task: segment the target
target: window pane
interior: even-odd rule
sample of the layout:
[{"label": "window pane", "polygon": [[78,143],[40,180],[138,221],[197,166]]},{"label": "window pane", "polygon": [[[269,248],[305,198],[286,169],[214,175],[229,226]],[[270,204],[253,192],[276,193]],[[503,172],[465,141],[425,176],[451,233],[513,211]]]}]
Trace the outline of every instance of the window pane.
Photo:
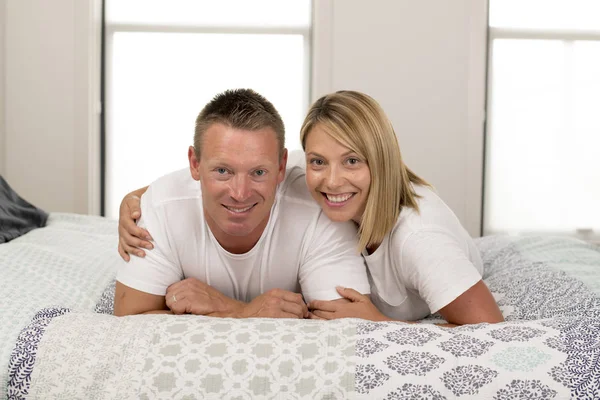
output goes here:
[{"label": "window pane", "polygon": [[573,232],[580,227],[600,230],[600,213],[597,206],[600,202],[600,164],[597,157],[600,141],[600,74],[600,44],[596,42],[574,42],[531,40],[497,40],[493,42],[488,130],[485,207],[485,233],[521,231]]},{"label": "window pane", "polygon": [[310,0],[167,0],[112,0],[107,2],[106,9],[106,23],[145,24],[190,25],[235,27],[240,26],[270,27],[277,26],[309,28],[310,24]]},{"label": "window pane", "polygon": [[571,161],[574,183],[572,196],[576,199],[573,203],[572,216],[577,226],[595,228],[600,231],[600,42],[575,42],[573,50],[574,62],[573,77],[574,85],[574,102],[572,108],[572,115],[573,124],[567,150]]},{"label": "window pane", "polygon": [[300,35],[261,35],[116,32],[112,37],[112,46],[109,50],[107,118],[107,141],[106,216],[117,217],[119,201],[127,192],[148,184],[160,176],[173,170],[187,166],[187,149],[192,143],[195,118],[203,106],[216,94],[226,89],[246,87],[256,90],[272,102],[280,113],[286,125],[286,146],[290,149],[299,149],[299,128],[306,111],[304,57],[304,38]]},{"label": "window pane", "polygon": [[486,228],[495,231],[530,229],[551,229],[560,223],[560,210],[564,194],[556,190],[564,180],[561,158],[561,144],[565,121],[562,113],[564,89],[563,80],[564,71],[563,46],[559,41],[494,40],[493,47],[490,117],[491,126],[488,126],[488,145],[486,189]]},{"label": "window pane", "polygon": [[531,29],[566,29],[595,30],[600,31],[600,1],[596,0],[490,0],[490,26],[495,27]]}]

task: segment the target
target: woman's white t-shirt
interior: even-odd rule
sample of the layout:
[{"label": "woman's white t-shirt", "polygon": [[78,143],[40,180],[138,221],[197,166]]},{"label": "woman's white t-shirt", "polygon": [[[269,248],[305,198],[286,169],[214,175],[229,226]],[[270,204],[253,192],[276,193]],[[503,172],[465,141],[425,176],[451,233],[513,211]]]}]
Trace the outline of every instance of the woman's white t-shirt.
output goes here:
[{"label": "woman's white t-shirt", "polygon": [[472,239],[449,208],[431,189],[425,186],[414,185],[415,192],[421,197],[417,199],[420,212],[407,207],[402,210],[395,226],[373,254],[362,253],[368,266],[372,301],[382,313],[391,318],[402,320],[418,320],[436,312],[450,303],[472,286],[482,279],[483,265],[479,252]]}]

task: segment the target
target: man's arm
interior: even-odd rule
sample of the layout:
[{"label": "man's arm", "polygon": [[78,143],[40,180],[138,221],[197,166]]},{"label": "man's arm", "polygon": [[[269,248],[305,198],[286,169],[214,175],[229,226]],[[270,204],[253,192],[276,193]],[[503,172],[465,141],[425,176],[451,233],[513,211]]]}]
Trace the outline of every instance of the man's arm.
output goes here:
[{"label": "man's arm", "polygon": [[305,318],[308,314],[308,310],[300,294],[280,289],[273,289],[253,299],[249,304],[230,298],[211,286],[194,278],[188,278],[169,286],[165,298],[167,307],[175,314],[191,314],[218,317],[241,318],[261,317],[278,318]]},{"label": "man's arm", "polygon": [[165,294],[169,285],[179,281],[183,278],[183,272],[177,261],[176,255],[170,245],[168,226],[165,220],[164,210],[161,206],[154,203],[152,185],[142,197],[141,205],[142,215],[137,222],[140,228],[154,230],[154,249],[150,250],[145,258],[132,257],[129,263],[123,262],[119,267],[117,273],[117,282],[115,294],[115,314],[120,316],[153,312],[164,312],[169,310],[165,301]]},{"label": "man's arm", "polygon": [[117,281],[116,286],[114,304],[114,315],[119,316],[156,313],[171,313],[165,302],[165,296],[159,296],[140,291],[127,286]]},{"label": "man's arm", "polygon": [[117,281],[115,295],[114,315],[119,316],[142,314],[156,314],[160,313],[171,314],[190,314],[230,318],[307,318],[308,310],[302,299],[302,295],[279,289],[273,289],[253,299],[249,304],[229,298],[210,286],[193,278],[189,278],[169,286],[166,296],[154,295],[131,288]]}]

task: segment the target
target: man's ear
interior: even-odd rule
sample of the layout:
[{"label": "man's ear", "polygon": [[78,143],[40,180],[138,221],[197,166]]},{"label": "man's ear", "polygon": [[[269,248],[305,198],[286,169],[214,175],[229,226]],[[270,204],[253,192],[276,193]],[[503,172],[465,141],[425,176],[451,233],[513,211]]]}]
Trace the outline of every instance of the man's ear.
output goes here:
[{"label": "man's ear", "polygon": [[188,150],[188,157],[191,175],[192,175],[193,179],[199,181],[200,179],[200,162],[198,158],[196,156],[196,152],[194,146],[190,146]]},{"label": "man's ear", "polygon": [[285,149],[284,147],[282,156],[280,161],[278,175],[278,181],[277,179],[278,184],[282,182],[285,178],[287,161],[288,157],[288,152],[286,148]]}]

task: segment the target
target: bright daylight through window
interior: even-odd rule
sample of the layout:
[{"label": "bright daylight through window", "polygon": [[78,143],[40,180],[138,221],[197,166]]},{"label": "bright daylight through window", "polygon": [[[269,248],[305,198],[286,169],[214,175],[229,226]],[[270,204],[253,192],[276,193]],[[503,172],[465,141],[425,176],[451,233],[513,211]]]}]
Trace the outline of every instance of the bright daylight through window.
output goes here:
[{"label": "bright daylight through window", "polygon": [[537,232],[571,234],[587,239],[600,239],[600,2],[596,0],[490,0],[490,57],[489,61],[484,234],[504,232]]},{"label": "bright daylight through window", "polygon": [[187,166],[187,149],[192,143],[195,118],[205,103],[222,90],[236,88],[252,88],[270,100],[281,114],[286,126],[286,146],[290,149],[299,149],[299,129],[309,104],[309,44],[311,17],[310,0],[177,0],[106,0],[105,34],[106,46],[106,142],[105,215],[117,218],[120,200],[129,191],[148,184],[164,174]]}]

